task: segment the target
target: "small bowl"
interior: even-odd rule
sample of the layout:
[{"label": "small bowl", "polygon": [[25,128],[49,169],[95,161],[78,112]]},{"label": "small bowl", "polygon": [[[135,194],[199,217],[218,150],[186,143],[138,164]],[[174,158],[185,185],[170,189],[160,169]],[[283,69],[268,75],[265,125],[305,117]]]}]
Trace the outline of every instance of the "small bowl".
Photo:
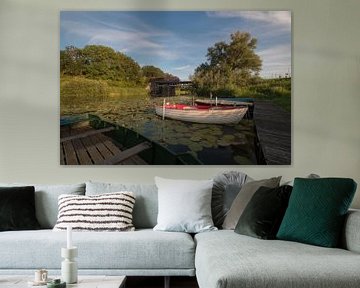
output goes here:
[{"label": "small bowl", "polygon": [[55,279],[52,281],[47,283],[47,288],[66,288],[66,282],[61,282],[61,280],[59,279]]}]

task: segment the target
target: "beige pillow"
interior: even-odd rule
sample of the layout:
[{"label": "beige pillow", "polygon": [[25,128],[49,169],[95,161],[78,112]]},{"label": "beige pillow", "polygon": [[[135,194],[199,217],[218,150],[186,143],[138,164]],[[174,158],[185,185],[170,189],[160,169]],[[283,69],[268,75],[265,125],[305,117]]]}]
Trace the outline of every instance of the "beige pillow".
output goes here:
[{"label": "beige pillow", "polygon": [[272,178],[249,182],[243,185],[240,191],[237,195],[232,204],[224,220],[222,227],[228,230],[234,230],[239,219],[245,208],[256,191],[262,186],[272,188],[278,187],[282,176]]}]

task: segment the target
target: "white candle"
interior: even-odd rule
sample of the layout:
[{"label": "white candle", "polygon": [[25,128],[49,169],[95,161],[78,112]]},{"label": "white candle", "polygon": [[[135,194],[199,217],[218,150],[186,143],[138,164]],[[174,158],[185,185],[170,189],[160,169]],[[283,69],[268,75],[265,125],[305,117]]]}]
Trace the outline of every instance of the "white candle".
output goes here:
[{"label": "white candle", "polygon": [[68,225],[70,226],[67,226],[67,247],[68,249],[72,248],[72,226]]}]

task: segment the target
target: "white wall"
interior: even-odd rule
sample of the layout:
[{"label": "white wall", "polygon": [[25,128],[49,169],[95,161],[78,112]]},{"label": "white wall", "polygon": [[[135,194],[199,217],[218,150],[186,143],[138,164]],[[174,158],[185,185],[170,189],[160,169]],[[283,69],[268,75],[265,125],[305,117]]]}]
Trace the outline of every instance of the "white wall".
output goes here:
[{"label": "white wall", "polygon": [[[359,18],[360,4],[358,0],[339,1],[335,0],[300,1],[282,0],[232,0],[183,1],[159,0],[110,0],[106,1],[86,0],[0,0],[0,182],[72,183],[88,180],[140,182],[152,182],[155,175],[180,178],[208,178],[223,170],[235,169],[244,171],[255,178],[283,175],[286,180],[296,176],[304,176],[310,173],[317,173],[323,176],[338,176],[354,178],[360,184],[360,47]],[[273,9],[292,10],[293,16],[293,150],[291,166],[239,166],[171,167],[166,166],[138,167],[63,167],[59,165],[59,10],[128,10],[206,10],[235,9],[260,10]],[[353,207],[360,207],[360,196],[358,191]]]}]

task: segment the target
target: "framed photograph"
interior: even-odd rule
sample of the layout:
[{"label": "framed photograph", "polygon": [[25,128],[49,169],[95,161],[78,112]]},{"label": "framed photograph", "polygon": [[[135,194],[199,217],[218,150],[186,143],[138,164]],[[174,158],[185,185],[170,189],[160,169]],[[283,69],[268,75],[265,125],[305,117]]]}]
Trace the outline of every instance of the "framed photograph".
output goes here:
[{"label": "framed photograph", "polygon": [[61,11],[60,19],[60,165],[291,165],[291,158],[292,31],[291,11]]}]

